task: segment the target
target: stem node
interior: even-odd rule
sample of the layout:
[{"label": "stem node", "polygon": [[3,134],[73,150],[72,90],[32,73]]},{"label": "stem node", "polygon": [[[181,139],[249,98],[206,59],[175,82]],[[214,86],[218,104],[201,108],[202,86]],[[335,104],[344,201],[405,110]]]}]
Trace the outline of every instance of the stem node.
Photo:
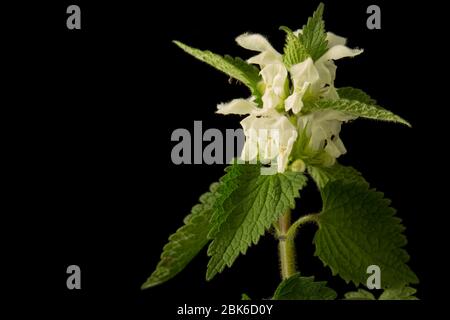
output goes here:
[{"label": "stem node", "polygon": [[317,222],[318,214],[312,214],[301,217],[291,225],[291,210],[289,210],[280,217],[277,224],[275,228],[277,232],[278,245],[278,249],[280,264],[281,273],[282,281],[290,277],[296,273],[296,253],[294,240],[296,235],[297,229],[305,223],[310,222]]}]

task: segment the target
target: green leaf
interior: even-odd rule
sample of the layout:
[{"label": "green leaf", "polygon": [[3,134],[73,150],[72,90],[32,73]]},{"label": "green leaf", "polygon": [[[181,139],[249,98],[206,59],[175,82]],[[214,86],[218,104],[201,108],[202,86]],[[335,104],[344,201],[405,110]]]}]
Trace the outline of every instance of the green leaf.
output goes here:
[{"label": "green leaf", "polygon": [[373,294],[363,289],[358,289],[358,291],[353,292],[349,292],[344,295],[346,301],[347,300],[376,300]]},{"label": "green leaf", "polygon": [[276,290],[272,300],[334,300],[337,296],[336,292],[332,289],[327,287],[325,282],[315,282],[313,277],[303,277],[298,273],[296,274],[281,282],[281,283]]},{"label": "green leaf", "polygon": [[142,286],[143,290],[160,284],[170,279],[183,270],[186,266],[208,242],[207,235],[210,228],[209,222],[213,211],[213,205],[218,195],[217,191],[219,183],[213,183],[210,188],[210,192],[203,194],[200,198],[200,203],[193,207],[191,214],[185,217],[184,221],[184,225],[169,237],[169,242],[164,246],[160,261],[157,266],[156,269]]},{"label": "green leaf", "polygon": [[283,61],[288,68],[307,59],[309,56],[306,51],[298,36],[297,36],[287,27],[283,26],[279,28],[286,32],[286,41],[284,49]]},{"label": "green leaf", "polygon": [[360,89],[355,88],[351,87],[344,87],[340,88],[337,88],[338,96],[342,99],[352,100],[356,100],[363,103],[371,105],[375,105],[377,104],[376,100],[372,98],[366,93]]},{"label": "green leaf", "polygon": [[302,111],[306,113],[311,112],[330,109],[340,111],[354,116],[384,121],[396,122],[404,124],[411,127],[410,123],[390,111],[383,108],[377,105],[368,104],[355,100],[340,99],[338,100],[317,100],[312,102],[310,101],[304,104]]},{"label": "green leaf", "polygon": [[246,300],[251,300],[251,299],[247,294],[243,293],[241,297],[241,301],[242,299],[243,301]]},{"label": "green leaf", "polygon": [[357,182],[366,183],[360,172],[353,168],[354,167],[346,166],[336,163],[332,167],[316,166],[308,166],[308,171],[311,176],[319,188],[319,189],[323,189],[327,183],[338,180],[342,180],[346,183],[350,183]]},{"label": "green leaf", "polygon": [[316,249],[315,255],[319,257],[325,265],[330,267],[334,275],[337,274],[348,282],[352,281],[357,285],[361,283],[365,284],[369,275],[366,273],[368,265],[378,265],[381,270],[381,288],[391,288],[418,282],[417,277],[405,263],[410,259],[403,247],[407,243],[406,238],[402,233],[404,229],[399,218],[394,217],[395,210],[389,207],[390,201],[384,198],[382,193],[370,190],[368,184],[359,182],[347,183],[343,180],[336,180],[328,183],[322,191],[323,209],[318,218],[319,228],[314,238]]},{"label": "green leaf", "polygon": [[418,298],[414,296],[417,290],[411,287],[408,287],[404,286],[406,287],[397,288],[387,289],[383,292],[379,298],[379,300],[418,300]]},{"label": "green leaf", "polygon": [[261,80],[258,69],[254,66],[250,64],[238,57],[234,58],[227,55],[223,57],[210,51],[205,51],[190,47],[178,41],[174,41],[174,43],[187,53],[204,62],[223,72],[233,78],[236,79],[246,85],[251,91],[252,95],[258,97],[262,96],[257,88],[258,84]]},{"label": "green leaf", "polygon": [[294,198],[299,197],[299,189],[306,185],[307,178],[302,173],[287,172],[282,174],[278,173],[274,175],[261,175],[260,165],[240,164],[232,166],[227,173],[231,178],[232,191],[226,199],[219,199],[223,207],[216,210],[211,220],[212,228],[215,232],[211,233],[213,240],[208,249],[208,253],[211,257],[207,271],[207,280],[211,279],[218,273],[222,272],[225,266],[231,266],[240,253],[245,254],[249,246],[257,243],[260,237],[271,225],[277,219],[290,208],[294,208],[295,204]]},{"label": "green leaf", "polygon": [[228,216],[229,212],[224,209],[224,203],[230,196],[239,186],[238,184],[242,174],[244,167],[236,163],[235,163],[225,168],[226,173],[220,180],[220,184],[217,190],[218,195],[213,207],[213,212],[210,221],[210,230],[208,234],[208,239],[213,239],[218,232],[219,232],[221,227],[226,220]]},{"label": "green leaf", "polygon": [[[379,300],[417,300],[419,299],[413,295],[416,293],[416,289],[409,287],[402,286],[404,287],[388,289],[385,289],[378,299]],[[372,293],[366,290],[362,289],[358,289],[358,291],[354,292],[349,292],[345,294],[345,300],[377,300]]]},{"label": "green leaf", "polygon": [[324,7],[323,3],[320,3],[313,16],[308,19],[307,24],[303,27],[302,32],[299,36],[301,42],[305,48],[306,52],[310,55],[313,60],[315,61],[321,57],[327,50],[328,42],[326,39],[325,24],[322,18],[323,14]]}]

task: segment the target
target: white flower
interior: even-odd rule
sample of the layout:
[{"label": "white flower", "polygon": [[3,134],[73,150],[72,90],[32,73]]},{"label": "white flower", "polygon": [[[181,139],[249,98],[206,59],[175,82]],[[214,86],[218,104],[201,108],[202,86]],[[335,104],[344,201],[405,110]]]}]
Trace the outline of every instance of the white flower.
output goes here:
[{"label": "white flower", "polygon": [[227,115],[228,114],[233,114],[242,115],[249,114],[253,112],[257,109],[258,109],[256,104],[254,103],[252,98],[249,99],[235,99],[230,102],[226,103],[222,103],[217,106],[218,111],[217,109],[216,113]]},{"label": "white flower", "polygon": [[287,70],[282,60],[282,55],[273,48],[266,38],[259,34],[250,34],[246,33],[236,38],[237,43],[241,46],[247,49],[260,52],[259,54],[247,60],[248,63],[257,64],[261,67],[261,73],[264,85],[264,93],[262,97],[264,108],[275,108],[287,97],[286,86],[285,88],[288,74]]},{"label": "white flower", "polygon": [[266,38],[259,34],[252,34],[246,33],[237,37],[236,40],[239,45],[249,50],[260,52],[261,53],[247,60],[248,63],[260,65],[262,70],[266,66],[270,64],[275,64],[282,63],[282,55],[273,48]]},{"label": "white flower", "polygon": [[320,79],[320,75],[311,58],[308,58],[303,62],[295,65],[291,67],[290,72],[292,77],[293,87],[293,92],[285,101],[285,110],[287,111],[291,110],[296,114],[301,110],[303,106],[303,102],[302,100],[304,95],[311,85],[318,83]]},{"label": "white flower", "polygon": [[283,101],[286,96],[285,90],[285,86],[287,79],[287,71],[283,64],[270,64],[263,68],[260,72],[265,86],[264,93],[262,97],[263,107],[270,109],[275,108]]},{"label": "white flower", "polygon": [[299,131],[307,135],[310,139],[310,146],[313,150],[317,151],[322,149],[332,157],[337,158],[341,155],[346,153],[345,147],[339,136],[342,122],[348,121],[356,118],[355,117],[333,110],[326,110],[322,111],[318,111],[298,118],[298,123]]},{"label": "white flower", "polygon": [[281,114],[272,108],[258,108],[254,102],[250,99],[235,99],[228,103],[219,105],[217,113],[224,114],[248,114],[250,115],[241,121],[246,139],[241,155],[241,159],[245,161],[254,161],[258,160],[263,163],[267,163],[276,159],[277,167],[278,172],[284,172],[286,168],[293,145],[297,138],[297,130],[287,117]]},{"label": "white flower", "polygon": [[256,56],[251,57],[246,62],[259,65],[261,69],[262,85],[264,92],[261,98],[262,102],[262,108],[258,108],[253,97],[249,99],[235,99],[228,103],[218,105],[217,113],[247,115],[241,122],[246,139],[240,158],[245,161],[268,163],[276,160],[278,172],[285,172],[290,154],[299,132],[310,138],[310,147],[315,151],[323,150],[329,154],[333,160],[347,151],[339,137],[340,128],[343,121],[347,121],[354,118],[338,111],[328,110],[316,112],[303,116],[299,114],[297,122],[299,131],[283,113],[276,108],[284,104],[286,111],[292,110],[295,115],[302,110],[305,93],[315,98],[338,99],[334,84],[336,72],[336,67],[333,61],[345,57],[350,57],[360,54],[363,50],[352,50],[345,46],[346,39],[330,33],[327,34],[328,50],[315,62],[310,58],[291,67],[289,71],[292,81],[292,94],[287,98],[287,83],[288,71],[283,62],[282,55],[274,49],[263,35],[246,33],[235,39],[239,45],[247,49],[259,52]]},{"label": "white flower", "polygon": [[[309,58],[298,64],[294,65],[289,69],[293,84],[293,92],[286,100],[285,107],[286,111],[291,110],[296,114],[303,108],[303,98],[308,89],[313,96],[333,100],[338,99],[337,93],[334,87],[334,82],[336,74],[336,66],[333,61],[345,57],[352,57],[361,53],[364,50],[356,49],[351,49],[345,46],[346,39],[329,32],[327,33],[328,49],[315,63]],[[299,29],[295,34],[302,33]]]}]

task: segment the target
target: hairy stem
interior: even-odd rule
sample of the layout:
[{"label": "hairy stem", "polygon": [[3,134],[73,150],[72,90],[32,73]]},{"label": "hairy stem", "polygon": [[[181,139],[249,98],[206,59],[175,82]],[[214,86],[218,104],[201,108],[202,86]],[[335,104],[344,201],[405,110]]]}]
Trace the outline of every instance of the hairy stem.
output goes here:
[{"label": "hairy stem", "polygon": [[283,280],[288,278],[296,273],[295,250],[294,242],[288,238],[288,231],[291,226],[291,212],[289,209],[284,215],[279,218],[278,223],[277,234],[279,243],[278,248],[280,263],[281,272],[281,276]]},{"label": "hairy stem", "polygon": [[318,214],[312,214],[306,215],[301,217],[297,220],[291,225],[291,212],[289,209],[284,215],[280,217],[276,226],[275,227],[279,243],[278,246],[281,274],[282,279],[284,280],[296,273],[296,253],[294,240],[298,229],[300,227],[304,224],[310,222],[317,222]]},{"label": "hairy stem", "polygon": [[309,214],[301,217],[292,224],[287,233],[287,237],[291,239],[293,241],[299,228],[304,224],[309,222],[313,222],[317,223],[317,221],[319,214]]}]

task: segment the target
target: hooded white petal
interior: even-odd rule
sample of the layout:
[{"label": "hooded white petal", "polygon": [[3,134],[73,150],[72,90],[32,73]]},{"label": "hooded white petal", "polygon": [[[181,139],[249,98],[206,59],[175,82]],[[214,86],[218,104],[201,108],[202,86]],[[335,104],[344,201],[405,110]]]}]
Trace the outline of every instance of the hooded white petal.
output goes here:
[{"label": "hooded white petal", "polygon": [[332,85],[334,82],[336,75],[336,71],[337,67],[336,66],[332,60],[326,61],[328,60],[319,60],[321,61],[317,61],[315,65],[320,79],[321,84]]},{"label": "hooded white petal", "polygon": [[351,49],[345,46],[346,39],[335,35],[329,32],[326,37],[329,41],[329,50],[315,62],[310,57],[302,62],[291,67],[290,72],[293,84],[293,93],[285,100],[285,107],[286,111],[293,110],[294,113],[298,113],[301,109],[303,105],[303,97],[308,89],[312,95],[331,100],[335,100],[339,98],[334,85],[337,68],[333,61],[345,57],[351,57],[361,53],[364,50],[355,49]]},{"label": "hooded white petal", "polygon": [[343,45],[336,45],[332,47],[331,47],[323,56],[319,58],[317,62],[319,62],[329,60],[337,60],[346,57],[352,57],[357,55],[363,52],[363,50],[361,49],[351,49]]},{"label": "hooded white petal", "polygon": [[287,111],[292,110],[295,114],[299,112],[303,106],[302,98],[310,86],[314,88],[320,89],[320,82],[319,84],[320,77],[319,73],[312,59],[309,58],[304,61],[291,67],[290,72],[293,84],[294,89],[292,94],[286,99],[285,104],[285,110]]},{"label": "hooded white petal", "polygon": [[321,80],[315,83],[313,89],[315,93],[319,92],[319,96],[325,99],[330,100],[337,100],[339,97],[335,88],[334,83],[336,75],[336,71],[337,67],[332,60],[324,61],[316,62],[316,67],[319,74]]},{"label": "hooded white petal", "polygon": [[270,64],[282,64],[282,55],[275,50],[268,41],[265,37],[259,34],[252,34],[246,33],[237,37],[236,40],[239,45],[249,50],[256,51],[261,53],[247,60],[248,63],[257,64],[262,67],[266,66]]},{"label": "hooded white petal", "polygon": [[327,32],[326,40],[328,41],[328,48],[335,47],[333,46],[340,45],[346,45],[347,39],[343,37],[337,35],[331,32]]},{"label": "hooded white petal", "polygon": [[287,71],[283,64],[270,64],[262,69],[260,73],[265,84],[271,87],[275,90],[277,94],[281,94],[284,90],[284,87],[287,76]]},{"label": "hooded white petal", "polygon": [[267,39],[263,36],[259,34],[255,34],[245,33],[236,38],[237,43],[244,48],[250,50],[262,52],[265,51],[272,51],[276,52]]},{"label": "hooded white petal", "polygon": [[249,114],[257,108],[257,105],[250,99],[235,99],[227,103],[222,103],[217,106],[218,111],[217,109],[216,113],[227,115],[225,114],[236,114],[240,115]]},{"label": "hooded white petal", "polygon": [[262,95],[263,107],[265,109],[272,109],[276,107],[282,100],[285,96],[285,85],[287,78],[287,71],[284,65],[280,64],[269,64],[261,70],[261,74],[263,81],[265,85],[265,90],[263,96]]},{"label": "hooded white petal", "polygon": [[291,67],[290,71],[294,86],[295,87],[302,87],[305,82],[314,83],[319,80],[319,74],[316,68],[312,59],[308,57],[306,60]]}]

